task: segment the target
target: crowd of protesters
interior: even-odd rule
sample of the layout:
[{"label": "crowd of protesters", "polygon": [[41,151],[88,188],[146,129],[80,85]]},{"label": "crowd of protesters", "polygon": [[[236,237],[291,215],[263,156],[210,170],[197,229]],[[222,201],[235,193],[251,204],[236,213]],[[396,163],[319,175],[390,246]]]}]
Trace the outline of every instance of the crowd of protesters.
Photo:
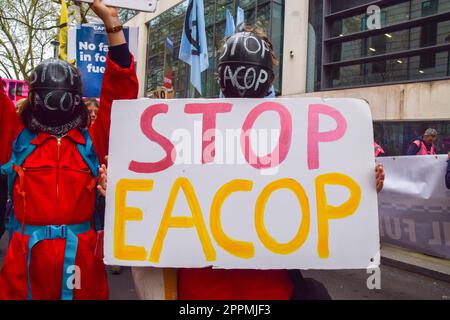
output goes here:
[{"label": "crowd of protesters", "polygon": [[[0,237],[3,233],[8,195],[12,205],[8,216],[10,236],[8,249],[0,275],[0,299],[108,299],[108,289],[104,265],[96,250],[104,216],[104,201],[107,173],[106,161],[112,100],[137,98],[138,84],[133,62],[115,9],[105,6],[101,0],[93,0],[92,9],[105,24],[110,45],[100,100],[81,98],[81,79],[77,70],[70,63],[53,59],[45,61],[34,70],[30,82],[29,98],[19,103],[17,112],[5,93],[0,89],[0,161],[4,175],[0,181]],[[330,299],[329,294],[321,283],[312,279],[304,279],[300,271],[278,270],[222,270],[205,268],[201,269],[181,269],[178,274],[178,295],[179,299],[315,299]],[[242,93],[225,74],[227,68],[233,70],[242,65],[251,64],[253,68],[265,70],[271,79],[244,97],[263,98],[273,96],[274,66],[277,62],[270,39],[259,27],[243,26],[240,31],[226,40],[235,47],[235,56],[221,55],[218,72],[221,91],[225,98],[242,97]],[[437,136],[436,130],[428,129],[423,137],[412,142],[407,155],[435,155],[433,144]],[[254,61],[244,54],[243,43],[250,36],[265,44],[272,54]],[[83,287],[75,290],[68,286],[65,269],[70,263],[83,269]],[[379,164],[375,170],[377,192],[383,188],[384,170]],[[381,146],[375,143],[375,156],[386,155]],[[450,188],[450,157],[449,153],[449,170],[445,179]],[[57,81],[63,74],[72,76],[64,81]]]}]

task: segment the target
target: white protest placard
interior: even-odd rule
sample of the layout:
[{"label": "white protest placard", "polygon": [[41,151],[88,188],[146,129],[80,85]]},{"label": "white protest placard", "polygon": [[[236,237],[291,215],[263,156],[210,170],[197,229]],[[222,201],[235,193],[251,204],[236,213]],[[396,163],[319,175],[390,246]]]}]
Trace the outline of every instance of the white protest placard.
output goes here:
[{"label": "white protest placard", "polygon": [[[105,0],[103,1],[106,5],[121,8],[129,9],[146,12],[155,12],[157,8],[157,6],[158,0]],[[79,0],[82,2],[91,3],[94,1],[92,0]]]},{"label": "white protest placard", "polygon": [[113,265],[167,267],[204,267],[248,269],[352,269],[379,266],[379,229],[371,112],[363,100],[345,99],[292,98],[294,99],[140,100],[114,102],[110,138],[105,236],[105,263]]}]

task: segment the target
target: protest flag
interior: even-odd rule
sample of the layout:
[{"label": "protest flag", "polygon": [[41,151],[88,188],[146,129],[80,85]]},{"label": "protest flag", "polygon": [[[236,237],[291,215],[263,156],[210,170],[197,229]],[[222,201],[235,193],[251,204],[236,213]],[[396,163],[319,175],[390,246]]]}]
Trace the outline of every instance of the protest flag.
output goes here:
[{"label": "protest flag", "polygon": [[245,16],[244,10],[242,8],[238,7],[237,12],[236,24],[235,24],[234,18],[230,10],[226,9],[226,22],[225,33],[225,37],[228,37],[232,35],[240,29],[244,22]]},{"label": "protest flag", "polygon": [[179,59],[185,62],[191,66],[190,77],[190,81],[194,88],[202,95],[201,80],[201,73],[209,67],[207,42],[206,37],[204,11],[204,7],[203,0],[190,0],[187,10],[183,30],[180,47]]},{"label": "protest flag", "polygon": [[230,10],[227,9],[226,12],[226,22],[225,33],[225,37],[228,37],[235,33],[235,25],[234,18]]},{"label": "protest flag", "polygon": [[68,27],[68,9],[65,0],[61,0],[61,7],[60,24],[59,39],[60,47],[59,54],[59,58],[67,61],[67,49]]},{"label": "protest flag", "polygon": [[242,24],[244,24],[245,20],[245,14],[244,10],[240,7],[238,7],[237,12],[236,24],[236,28],[238,31]]}]

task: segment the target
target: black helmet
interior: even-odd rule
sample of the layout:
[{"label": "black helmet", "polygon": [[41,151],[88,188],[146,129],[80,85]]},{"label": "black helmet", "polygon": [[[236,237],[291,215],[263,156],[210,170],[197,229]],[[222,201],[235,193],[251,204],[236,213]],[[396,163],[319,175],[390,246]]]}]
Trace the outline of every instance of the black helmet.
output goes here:
[{"label": "black helmet", "polygon": [[54,134],[64,134],[75,126],[85,125],[87,112],[82,100],[82,83],[79,71],[69,63],[65,61],[57,59],[48,59],[39,64],[32,72],[29,81],[29,88],[30,110],[28,110],[26,120],[31,127],[38,128],[38,131],[45,131]]},{"label": "black helmet", "polygon": [[274,79],[272,52],[270,45],[263,39],[253,32],[240,32],[233,35],[226,40],[220,53],[218,70],[220,87],[225,97],[230,98],[246,97],[247,98],[262,98],[267,95]]}]

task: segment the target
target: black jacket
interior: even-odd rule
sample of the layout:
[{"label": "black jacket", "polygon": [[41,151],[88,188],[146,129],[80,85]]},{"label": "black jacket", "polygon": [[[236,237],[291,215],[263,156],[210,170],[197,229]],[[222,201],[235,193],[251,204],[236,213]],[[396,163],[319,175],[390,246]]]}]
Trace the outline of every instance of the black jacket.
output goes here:
[{"label": "black jacket", "polygon": [[407,153],[408,156],[413,156],[417,154],[420,150],[422,146],[418,147],[414,142],[415,141],[420,141],[426,147],[428,152],[430,152],[432,147],[433,147],[433,144],[428,145],[424,142],[422,138],[417,138],[419,139],[416,139],[409,145]]}]

